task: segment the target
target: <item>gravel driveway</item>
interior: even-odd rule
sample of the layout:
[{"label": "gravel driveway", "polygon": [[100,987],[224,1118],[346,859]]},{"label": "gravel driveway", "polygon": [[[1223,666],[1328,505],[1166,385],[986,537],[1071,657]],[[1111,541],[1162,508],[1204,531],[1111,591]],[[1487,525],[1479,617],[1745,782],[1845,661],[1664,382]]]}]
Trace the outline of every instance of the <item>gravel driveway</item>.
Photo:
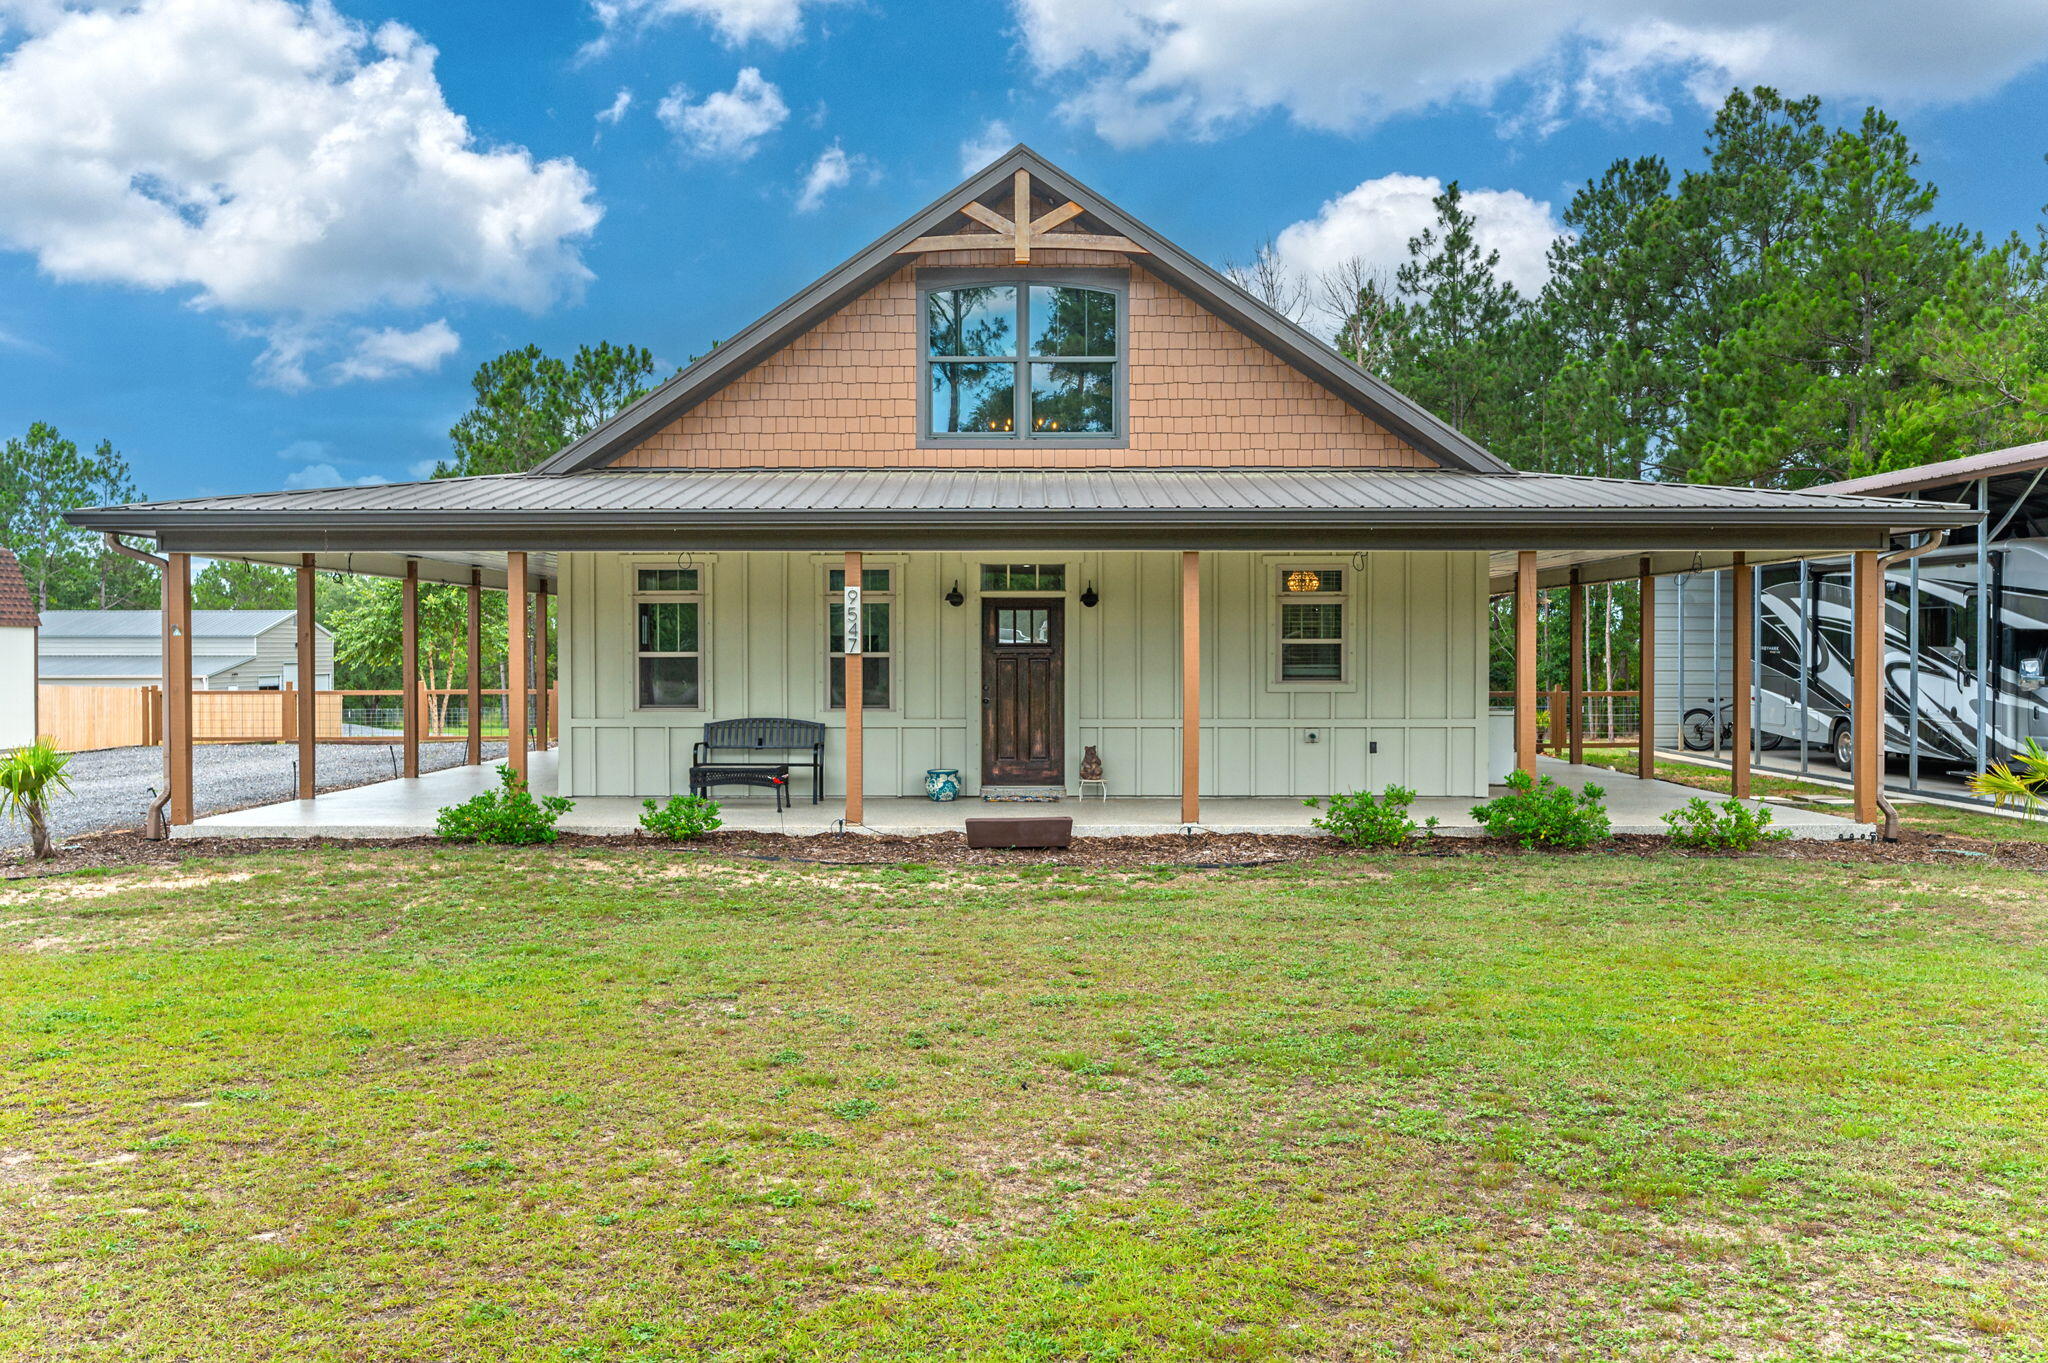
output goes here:
[{"label": "gravel driveway", "polygon": [[[68,768],[73,792],[54,799],[51,820],[52,833],[60,838],[112,828],[140,828],[153,788],[160,787],[162,757],[156,747],[133,747],[76,753]],[[288,744],[199,745],[193,752],[199,815],[296,798],[296,746]],[[398,745],[320,744],[317,763],[321,791],[364,785],[395,778],[400,760]],[[426,743],[421,748],[422,769],[429,771],[462,764],[465,749],[462,743]],[[25,823],[0,823],[0,851],[27,847]],[[485,744],[486,763],[504,760],[504,743]]]}]

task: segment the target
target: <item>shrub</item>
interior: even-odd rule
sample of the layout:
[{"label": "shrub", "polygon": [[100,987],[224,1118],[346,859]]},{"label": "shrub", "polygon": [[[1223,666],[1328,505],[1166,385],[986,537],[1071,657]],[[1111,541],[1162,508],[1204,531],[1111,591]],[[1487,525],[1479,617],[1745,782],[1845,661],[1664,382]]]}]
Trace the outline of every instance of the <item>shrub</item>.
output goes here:
[{"label": "shrub", "polygon": [[1994,764],[1985,772],[1969,777],[1967,784],[1973,793],[1991,798],[1998,809],[2011,804],[2021,808],[2027,821],[2031,822],[2048,802],[2042,792],[2048,784],[2048,754],[2034,738],[2028,737],[2024,751],[2013,754],[2009,762]]},{"label": "shrub", "polygon": [[644,801],[645,812],[639,820],[642,830],[678,841],[695,839],[722,826],[719,804],[709,798],[692,795],[672,795],[665,805],[659,806],[651,799]]},{"label": "shrub", "polygon": [[66,770],[72,755],[56,749],[47,739],[10,750],[0,761],[0,808],[10,820],[21,817],[29,826],[32,854],[37,859],[50,859],[54,851],[47,825],[47,812],[50,796],[72,789]]},{"label": "shrub", "polygon": [[559,836],[554,826],[559,816],[572,808],[573,802],[565,797],[549,796],[536,801],[523,781],[509,765],[501,764],[496,768],[502,780],[502,789],[483,792],[462,803],[439,810],[436,834],[446,840],[518,845],[554,842]]},{"label": "shrub", "polygon": [[1684,808],[1664,814],[1661,819],[1669,828],[1672,841],[1681,846],[1704,849],[1748,851],[1762,843],[1782,840],[1790,835],[1786,831],[1770,829],[1774,817],[1768,808],[1751,808],[1734,799],[1726,800],[1716,807],[1703,798],[1695,797]]},{"label": "shrub", "polygon": [[1414,790],[1390,784],[1379,796],[1363,791],[1332,795],[1325,800],[1311,798],[1303,802],[1310,808],[1327,809],[1327,813],[1311,820],[1311,825],[1354,847],[1386,847],[1398,845],[1415,832],[1418,826],[1406,811],[1416,798]]},{"label": "shrub", "polygon": [[1547,775],[1536,781],[1527,772],[1514,771],[1505,779],[1510,793],[1472,808],[1471,814],[1492,836],[1508,839],[1525,848],[1550,847],[1576,850],[1587,847],[1610,832],[1611,824],[1603,803],[1604,789],[1590,782],[1576,795]]}]

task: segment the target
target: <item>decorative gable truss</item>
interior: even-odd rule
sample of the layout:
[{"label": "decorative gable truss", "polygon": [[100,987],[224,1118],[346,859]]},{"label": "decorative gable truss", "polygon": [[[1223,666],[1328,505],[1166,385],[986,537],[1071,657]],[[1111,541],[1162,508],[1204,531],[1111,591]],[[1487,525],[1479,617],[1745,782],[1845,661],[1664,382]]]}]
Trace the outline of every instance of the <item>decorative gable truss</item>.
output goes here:
[{"label": "decorative gable truss", "polygon": [[1014,171],[1009,198],[1009,217],[981,199],[971,199],[960,205],[959,214],[989,230],[920,236],[898,248],[898,254],[913,255],[937,251],[1011,249],[1016,265],[1029,265],[1033,247],[1137,255],[1146,254],[1145,248],[1127,236],[1104,230],[1090,230],[1092,224],[1077,224],[1079,230],[1060,230],[1088,213],[1079,203],[1069,199],[1041,213],[1035,212],[1033,179],[1028,168]]}]

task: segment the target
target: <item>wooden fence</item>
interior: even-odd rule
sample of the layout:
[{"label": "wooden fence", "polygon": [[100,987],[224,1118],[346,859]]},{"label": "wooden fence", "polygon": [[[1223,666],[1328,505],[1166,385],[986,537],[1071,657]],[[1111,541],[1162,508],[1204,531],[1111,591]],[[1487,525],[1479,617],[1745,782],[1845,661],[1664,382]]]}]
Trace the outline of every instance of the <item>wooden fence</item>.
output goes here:
[{"label": "wooden fence", "polygon": [[[1641,729],[1640,692],[1633,690],[1589,690],[1582,693],[1581,730],[1584,747],[1635,747]],[[1539,692],[1539,745],[1555,753],[1565,751],[1570,741],[1565,721],[1570,693],[1564,687]],[[1489,693],[1496,704],[1514,705],[1514,691],[1496,691]]]},{"label": "wooden fence", "polygon": [[[63,751],[81,751],[130,746],[153,746],[162,742],[162,688],[43,685],[38,691],[40,729]],[[194,691],[193,696],[193,741],[203,743],[295,742],[299,736],[297,692],[289,688],[279,691]],[[315,697],[316,737],[322,743],[396,744],[402,741],[404,692],[395,690],[321,690]],[[459,743],[467,738],[467,691],[421,689],[415,698],[423,718],[422,741]],[[506,736],[506,690],[483,690],[482,733],[487,740]],[[549,690],[547,711],[551,741],[560,735],[556,691]]]}]

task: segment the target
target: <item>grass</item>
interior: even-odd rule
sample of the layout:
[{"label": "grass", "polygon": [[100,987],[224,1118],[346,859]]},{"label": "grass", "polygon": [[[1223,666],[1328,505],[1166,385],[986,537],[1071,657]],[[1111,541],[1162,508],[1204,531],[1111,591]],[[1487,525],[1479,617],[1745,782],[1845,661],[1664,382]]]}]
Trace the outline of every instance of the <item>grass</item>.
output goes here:
[{"label": "grass", "polygon": [[2048,1356],[2048,953],[2040,877],[2002,868],[1651,857],[1362,858],[1214,873],[804,868],[629,850],[314,850],[17,885],[0,912],[0,1356],[30,1359],[694,1359],[2040,1359]]},{"label": "grass", "polygon": [[[1915,803],[1903,798],[1896,803],[1902,830],[2014,841],[2048,840],[2048,821],[2020,820],[1948,806]],[[1725,769],[1660,759],[1656,764],[1657,778],[1725,795],[1731,790],[1731,774]],[[1843,798],[1845,791],[1811,782],[1752,771],[1752,792],[1758,796]],[[1634,750],[1587,749],[1586,763],[1634,774],[1636,761]],[[1839,804],[1810,806],[1822,812],[1840,815],[1844,812]]]}]

